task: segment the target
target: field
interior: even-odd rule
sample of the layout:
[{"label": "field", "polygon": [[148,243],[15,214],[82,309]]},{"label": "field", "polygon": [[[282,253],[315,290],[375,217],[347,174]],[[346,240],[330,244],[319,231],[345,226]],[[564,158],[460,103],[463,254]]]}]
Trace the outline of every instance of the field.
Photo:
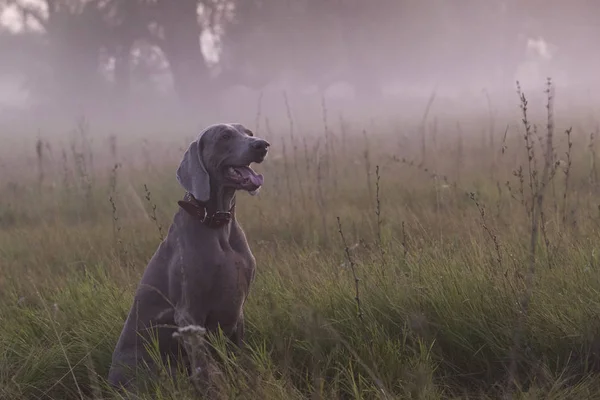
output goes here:
[{"label": "field", "polygon": [[[216,353],[213,397],[248,399],[499,399],[600,399],[600,254],[600,192],[596,152],[597,127],[578,116],[554,114],[543,102],[530,105],[523,99],[509,116],[475,116],[467,121],[429,117],[401,127],[392,123],[354,124],[324,114],[322,124],[308,130],[292,119],[275,130],[260,117],[258,126],[248,126],[273,144],[269,158],[258,168],[267,180],[259,196],[238,195],[238,219],[245,230],[259,266],[246,308],[248,346],[242,354],[229,353],[221,337],[211,337]],[[183,192],[173,175],[190,137],[169,132],[149,138],[141,147],[81,123],[62,139],[40,136],[3,150],[0,193],[0,399],[117,399],[104,384],[112,353],[141,274],[167,229]],[[193,385],[177,385],[166,379],[157,383],[152,399],[194,399]]]}]

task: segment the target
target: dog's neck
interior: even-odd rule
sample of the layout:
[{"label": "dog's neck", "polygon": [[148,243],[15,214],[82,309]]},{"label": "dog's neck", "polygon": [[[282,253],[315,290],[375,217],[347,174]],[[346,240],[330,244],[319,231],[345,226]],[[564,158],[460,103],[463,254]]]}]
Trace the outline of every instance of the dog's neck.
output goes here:
[{"label": "dog's neck", "polygon": [[209,200],[205,203],[206,210],[209,215],[218,212],[229,212],[235,204],[235,189],[230,187],[226,187],[219,185],[215,188],[211,188],[211,195]]},{"label": "dog's neck", "polygon": [[183,200],[177,201],[180,207],[191,216],[197,219],[202,223],[210,228],[218,229],[225,226],[235,219],[235,190],[230,188],[225,188],[211,191],[211,198],[206,202],[201,202],[194,197],[190,192],[186,193]]}]

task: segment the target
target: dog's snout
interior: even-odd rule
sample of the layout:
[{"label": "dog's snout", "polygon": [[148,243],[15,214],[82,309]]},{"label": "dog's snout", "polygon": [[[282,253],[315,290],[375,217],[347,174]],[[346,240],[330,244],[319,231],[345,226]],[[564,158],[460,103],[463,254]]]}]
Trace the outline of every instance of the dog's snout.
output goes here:
[{"label": "dog's snout", "polygon": [[263,151],[267,150],[270,145],[270,143],[266,141],[261,139],[256,139],[258,140],[253,141],[251,145],[252,148],[256,150],[263,150]]}]

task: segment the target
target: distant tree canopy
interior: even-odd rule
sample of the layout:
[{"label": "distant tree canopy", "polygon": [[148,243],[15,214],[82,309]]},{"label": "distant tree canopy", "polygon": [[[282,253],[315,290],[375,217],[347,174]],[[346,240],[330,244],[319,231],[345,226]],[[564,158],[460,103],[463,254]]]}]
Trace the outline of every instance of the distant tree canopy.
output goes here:
[{"label": "distant tree canopy", "polygon": [[[572,38],[593,32],[596,13],[600,7],[594,0],[573,0],[568,3],[557,0],[368,0],[40,0],[36,2],[20,0],[0,0],[0,11],[13,7],[25,27],[38,27],[0,35],[0,51],[9,57],[0,57],[0,74],[17,71],[27,76],[30,89],[55,101],[82,97],[82,88],[102,101],[127,97],[134,83],[148,84],[154,75],[169,73],[175,93],[186,104],[195,105],[202,102],[206,95],[237,83],[258,89],[279,78],[291,79],[301,85],[312,84],[324,89],[336,81],[343,80],[354,85],[361,96],[377,95],[384,83],[397,78],[411,81],[443,79],[461,80],[465,69],[476,64],[481,72],[511,76],[523,56],[527,37],[533,35],[543,36],[567,48],[578,42]],[[212,51],[219,55],[214,63],[214,55],[202,50],[200,36],[208,31],[216,40]],[[25,66],[33,58],[37,65]]]},{"label": "distant tree canopy", "polygon": [[[121,95],[128,93],[135,64],[147,67],[152,60],[158,69],[162,61],[167,62],[175,90],[184,102],[195,102],[209,83],[208,68],[200,48],[199,39],[202,31],[209,28],[217,19],[218,4],[212,1],[180,0],[176,2],[165,0],[40,0],[39,5],[15,0],[4,0],[3,6],[17,8],[24,22],[32,20],[41,28],[41,32],[26,34],[43,38],[46,57],[38,57],[39,61],[47,63],[50,70],[52,84],[47,93],[54,98],[59,94],[65,97],[80,97],[83,87],[88,92],[109,96],[115,92]],[[157,52],[148,51],[148,47],[153,47],[161,54],[157,58]],[[109,77],[105,76],[105,71],[109,71]]]}]

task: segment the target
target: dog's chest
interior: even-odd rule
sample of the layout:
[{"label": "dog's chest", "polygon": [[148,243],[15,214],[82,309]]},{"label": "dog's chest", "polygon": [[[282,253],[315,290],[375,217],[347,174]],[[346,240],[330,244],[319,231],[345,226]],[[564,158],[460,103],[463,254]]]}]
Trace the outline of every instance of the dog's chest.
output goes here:
[{"label": "dog's chest", "polygon": [[220,287],[225,291],[232,295],[241,296],[245,297],[248,291],[255,269],[255,260],[250,252],[234,252],[233,251],[225,254],[222,260],[215,270],[216,287]]},{"label": "dog's chest", "polygon": [[214,323],[218,323],[224,326],[236,323],[241,312],[244,303],[249,291],[251,282],[253,278],[255,269],[255,260],[253,256],[250,252],[235,252],[226,252],[221,259],[217,261],[213,273],[211,296],[211,309],[209,314],[219,321],[211,321]]}]

